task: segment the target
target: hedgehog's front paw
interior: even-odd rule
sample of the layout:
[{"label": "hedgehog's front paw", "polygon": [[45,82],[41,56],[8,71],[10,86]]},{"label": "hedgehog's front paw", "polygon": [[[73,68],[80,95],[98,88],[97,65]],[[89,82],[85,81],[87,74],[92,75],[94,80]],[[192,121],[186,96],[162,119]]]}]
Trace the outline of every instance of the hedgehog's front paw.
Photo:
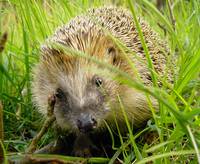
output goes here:
[{"label": "hedgehog's front paw", "polygon": [[93,153],[91,152],[93,151],[95,147],[89,138],[86,134],[80,134],[76,139],[74,145],[73,152],[71,153],[75,156],[82,157],[91,157]]},{"label": "hedgehog's front paw", "polygon": [[73,150],[73,154],[74,156],[87,158],[92,157],[92,154],[90,148],[84,148],[82,149],[83,148],[79,149]]}]

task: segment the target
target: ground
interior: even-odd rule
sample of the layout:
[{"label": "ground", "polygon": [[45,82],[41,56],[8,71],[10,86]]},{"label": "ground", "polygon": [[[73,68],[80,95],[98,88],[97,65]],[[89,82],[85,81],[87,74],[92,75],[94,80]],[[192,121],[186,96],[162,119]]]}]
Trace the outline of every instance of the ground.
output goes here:
[{"label": "ground", "polygon": [[[157,10],[156,1],[138,0],[133,1],[127,0],[117,0],[114,5],[122,6],[131,9],[133,16],[142,16],[161,37],[166,40],[170,50],[170,54],[169,58],[175,57],[175,65],[168,64],[168,68],[173,67],[175,74],[173,78],[175,84],[169,85],[163,78],[164,85],[160,88],[155,87],[146,89],[143,89],[138,86],[132,86],[157,98],[159,102],[160,110],[158,113],[153,113],[153,117],[144,128],[132,133],[131,131],[124,139],[119,134],[120,142],[120,146],[113,145],[114,155],[109,159],[110,163],[119,157],[119,161],[145,163],[152,160],[156,163],[170,163],[171,160],[178,162],[192,163],[200,162],[200,156],[199,152],[200,138],[199,130],[200,122],[200,56],[200,51],[199,47],[200,43],[200,4],[199,0],[187,1],[178,0],[174,1],[169,0]],[[46,38],[52,34],[56,27],[66,23],[72,18],[90,8],[113,3],[115,1],[90,1],[86,0],[66,1],[62,0],[58,1],[10,0],[0,1],[0,37],[7,33],[8,39],[0,39],[0,100],[3,106],[4,141],[3,142],[5,152],[10,155],[14,152],[24,152],[31,140],[37,133],[41,126],[44,120],[38,112],[32,102],[31,93],[32,67],[38,62],[39,54],[39,48]],[[40,142],[39,141],[39,149],[51,141],[53,137],[53,131],[51,128]],[[155,132],[159,134],[153,142],[149,142],[151,139],[151,133]],[[148,141],[143,138],[147,132]],[[95,159],[98,163],[102,159]]]}]

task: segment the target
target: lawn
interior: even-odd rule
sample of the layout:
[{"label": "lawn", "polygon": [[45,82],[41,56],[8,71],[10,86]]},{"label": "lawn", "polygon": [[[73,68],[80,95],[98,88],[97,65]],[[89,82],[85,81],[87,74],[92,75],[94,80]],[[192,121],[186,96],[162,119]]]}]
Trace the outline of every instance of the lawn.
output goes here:
[{"label": "lawn", "polygon": [[[32,85],[32,69],[39,59],[40,53],[40,47],[49,36],[52,35],[57,27],[67,23],[72,18],[87,11],[87,9],[111,4],[128,8],[133,16],[133,21],[137,22],[137,16],[141,17],[149,23],[153,30],[157,32],[163,40],[165,40],[170,50],[169,61],[174,59],[173,63],[168,62],[168,69],[173,69],[173,84],[169,84],[165,78],[161,79],[163,83],[162,87],[154,86],[148,87],[126,80],[131,87],[138,89],[147,94],[147,98],[151,95],[157,99],[159,103],[159,112],[153,112],[153,117],[144,128],[136,132],[129,131],[129,137],[126,137],[121,140],[121,146],[115,147],[113,157],[108,160],[111,163],[117,159],[126,163],[145,163],[149,161],[156,163],[196,163],[200,163],[200,0],[168,0],[159,7],[156,4],[156,0],[116,0],[118,1],[108,0],[97,1],[89,0],[11,0],[0,1],[0,2],[0,101],[3,107],[4,138],[3,143],[6,154],[10,155],[17,152],[23,153],[30,143],[32,138],[36,135],[42,124],[44,119],[33,104],[31,91]],[[137,139],[150,132],[157,132],[158,136],[150,144]],[[51,128],[39,143],[39,149],[47,144],[53,137],[53,131]],[[101,163],[103,159],[96,158],[94,162]],[[140,31],[141,27],[138,25],[136,30]],[[145,40],[142,47],[145,49]],[[142,32],[140,39],[142,41]],[[126,113],[124,115],[126,120]],[[146,53],[148,54],[148,48]]]}]

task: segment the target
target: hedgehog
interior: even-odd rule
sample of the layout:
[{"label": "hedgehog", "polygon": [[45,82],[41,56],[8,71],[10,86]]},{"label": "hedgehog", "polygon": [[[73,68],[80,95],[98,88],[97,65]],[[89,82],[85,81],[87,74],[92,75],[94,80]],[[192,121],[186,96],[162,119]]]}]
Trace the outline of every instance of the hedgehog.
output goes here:
[{"label": "hedgehog", "polygon": [[[125,131],[126,127],[119,100],[120,99],[129,121],[135,127],[141,127],[147,120],[151,118],[151,111],[149,107],[147,99],[144,93],[112,78],[106,73],[99,72],[112,72],[105,67],[86,58],[70,54],[50,45],[51,44],[58,44],[84,53],[96,59],[114,67],[126,73],[136,81],[142,81],[143,85],[152,86],[152,81],[151,74],[148,68],[147,61],[132,15],[127,9],[111,6],[109,7],[102,7],[88,10],[87,12],[74,18],[65,25],[58,28],[54,34],[48,38],[46,43],[41,46],[41,56],[39,62],[35,67],[33,81],[33,98],[40,112],[45,116],[47,112],[47,100],[49,95],[55,94],[56,98],[55,110],[56,124],[61,130],[75,133],[78,138],[74,145],[80,145],[80,141],[86,141],[86,144],[80,148],[76,147],[74,151],[76,156],[85,156],[84,150],[88,151],[91,143],[89,139],[85,139],[88,134],[98,130],[102,131],[106,128],[105,121],[110,126],[115,126],[117,121],[120,127],[120,130]],[[160,77],[164,77],[169,72],[166,72],[168,49],[165,42],[152,29],[141,17],[137,17],[139,22],[146,42],[155,71]],[[125,45],[130,51],[125,52],[137,70],[139,77],[134,72],[121,49],[117,45],[115,41],[110,37],[111,35]],[[155,109],[158,109],[158,104],[156,100],[151,97],[152,104]],[[158,86],[162,83],[158,81]]]}]

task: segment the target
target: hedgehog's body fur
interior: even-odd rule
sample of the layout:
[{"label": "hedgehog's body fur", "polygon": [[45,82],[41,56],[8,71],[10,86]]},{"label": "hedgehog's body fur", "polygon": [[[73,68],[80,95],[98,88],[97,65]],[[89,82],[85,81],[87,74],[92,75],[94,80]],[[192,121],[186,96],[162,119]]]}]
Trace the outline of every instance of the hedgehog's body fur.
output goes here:
[{"label": "hedgehog's body fur", "polygon": [[[33,91],[34,99],[42,113],[46,114],[47,101],[48,95],[55,93],[57,88],[61,88],[63,90],[62,94],[63,98],[62,102],[58,102],[55,107],[56,121],[61,128],[77,131],[77,120],[79,116],[85,113],[90,113],[97,121],[97,128],[101,128],[105,120],[114,125],[113,115],[113,109],[117,113],[117,120],[122,121],[124,120],[120,107],[118,99],[118,94],[121,99],[130,121],[136,126],[141,124],[151,117],[151,114],[146,97],[143,93],[110,79],[102,75],[103,82],[102,87],[105,89],[106,97],[92,82],[96,74],[90,70],[93,69],[107,70],[97,64],[84,58],[71,56],[53,49],[47,45],[42,47],[42,58],[36,68],[33,86]],[[107,63],[112,64],[118,68],[126,72],[133,77],[135,76],[127,61],[123,57],[122,53],[109,36],[107,32],[108,31],[133,51],[134,51],[141,61],[130,55],[133,62],[144,84],[151,85],[151,77],[148,68],[145,55],[136,29],[131,15],[128,11],[119,8],[109,7],[89,10],[85,15],[78,16],[65,25],[58,29],[48,42],[53,43],[58,43],[71,48],[82,51]],[[160,76],[164,76],[166,61],[166,57],[167,50],[164,44],[144,21],[139,20],[145,39],[149,49],[155,70]],[[153,107],[157,108],[157,102],[152,98]]]}]

